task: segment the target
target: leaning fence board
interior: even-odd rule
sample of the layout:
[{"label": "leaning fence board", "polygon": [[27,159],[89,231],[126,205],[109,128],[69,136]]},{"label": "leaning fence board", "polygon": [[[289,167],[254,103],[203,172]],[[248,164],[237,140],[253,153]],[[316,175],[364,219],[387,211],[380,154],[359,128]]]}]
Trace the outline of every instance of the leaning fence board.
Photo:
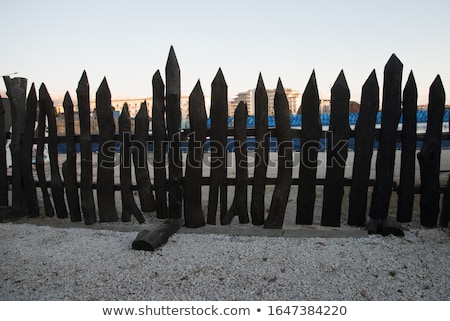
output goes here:
[{"label": "leaning fence board", "polygon": [[269,210],[268,216],[264,224],[264,228],[269,228],[278,229],[282,228],[284,220],[287,203],[292,182],[292,138],[290,134],[290,121],[289,104],[281,80],[279,78],[274,99],[274,103],[276,126],[277,143],[278,153],[278,170],[276,182]]},{"label": "leaning fence board", "polygon": [[265,217],[265,191],[267,170],[269,150],[268,141],[269,137],[268,130],[268,97],[261,73],[259,75],[255,93],[255,148],[254,183],[252,189],[251,204],[250,208],[252,224],[257,225],[263,225]]},{"label": "leaning fence board", "polygon": [[414,202],[415,168],[416,152],[417,130],[417,100],[418,94],[415,80],[412,71],[409,76],[403,92],[403,113],[402,136],[401,140],[402,142],[400,177],[398,193],[397,221],[402,222],[411,222]]},{"label": "leaning fence board", "polygon": [[350,92],[343,72],[342,70],[336,81],[331,89],[331,102],[330,123],[329,130],[327,134],[327,162],[326,179],[323,191],[323,203],[321,225],[339,227],[340,223],[342,202],[344,191],[344,174],[348,152],[348,141],[350,136],[349,117],[349,107]]},{"label": "leaning fence board", "polygon": [[205,225],[205,221],[202,206],[202,174],[203,162],[204,146],[206,138],[207,128],[207,118],[204,95],[201,86],[200,81],[198,81],[189,97],[189,109],[190,127],[191,133],[189,134],[188,151],[186,158],[186,168],[185,172],[183,193],[184,203],[184,216],[185,226],[191,228],[197,228]]},{"label": "leaning fence board", "polygon": [[320,102],[315,73],[313,70],[302,97],[301,109],[302,113],[302,129],[300,137],[300,155],[299,180],[297,197],[296,220],[296,224],[312,225],[313,219],[316,196],[316,191],[317,159],[320,141],[322,126],[319,111]]},{"label": "leaning fence board", "polygon": [[62,166],[62,171],[64,179],[64,182],[67,194],[67,201],[69,209],[69,214],[72,222],[78,222],[82,220],[79,195],[78,188],[76,162],[77,155],[76,154],[74,119],[74,106],[70,95],[67,91],[63,101],[65,124],[65,134],[66,138],[65,142],[66,148],[66,159]]},{"label": "leaning fence board", "polygon": [[364,226],[366,223],[367,199],[368,190],[373,151],[375,136],[375,132],[376,118],[379,107],[379,86],[375,71],[374,69],[362,87],[361,104],[358,119],[354,129],[355,135],[354,161],[352,171],[352,180],[349,199],[348,224],[352,226]]},{"label": "leaning fence board", "polygon": [[166,140],[165,111],[164,85],[159,70],[154,75],[152,80],[153,94],[152,121],[153,147],[153,155],[155,195],[156,209],[157,218],[168,218],[167,203],[167,196],[166,191],[167,187],[166,178],[166,169],[164,141]]},{"label": "leaning fence board", "polygon": [[207,224],[216,225],[216,214],[220,196],[220,221],[227,215],[227,185],[226,181],[227,173],[227,152],[226,148],[227,144],[228,114],[228,102],[227,85],[220,67],[211,85],[211,106],[210,110],[211,126],[210,144],[211,148],[211,166],[210,177],[211,181],[210,185],[207,218]]},{"label": "leaning fence board", "polygon": [[439,74],[430,87],[429,98],[427,127],[423,145],[417,157],[420,165],[421,186],[420,209],[420,222],[422,226],[429,227],[434,227],[437,225],[440,208],[440,180],[439,182],[441,150],[442,124],[445,103],[445,91]]},{"label": "leaning fence board", "polygon": [[60,218],[67,218],[68,214],[65,202],[65,197],[64,184],[61,177],[58,161],[57,140],[57,132],[56,121],[53,102],[44,83],[42,83],[39,90],[39,104],[43,106],[42,110],[44,110],[47,118],[48,126],[48,146],[50,162],[51,184],[50,184],[52,195],[57,217]]},{"label": "leaning fence board", "polygon": [[93,195],[92,182],[93,177],[92,160],[92,140],[90,128],[91,121],[90,116],[89,84],[86,72],[84,70],[81,78],[80,78],[76,92],[77,92],[77,96],[80,122],[80,141],[81,163],[81,180],[80,185],[81,205],[84,221],[86,225],[90,225],[96,222],[97,220],[95,204]]},{"label": "leaning fence board", "polygon": [[5,110],[2,97],[0,95],[0,206],[8,206],[9,202],[8,195],[8,185],[7,172],[6,149],[6,139],[5,116]]}]

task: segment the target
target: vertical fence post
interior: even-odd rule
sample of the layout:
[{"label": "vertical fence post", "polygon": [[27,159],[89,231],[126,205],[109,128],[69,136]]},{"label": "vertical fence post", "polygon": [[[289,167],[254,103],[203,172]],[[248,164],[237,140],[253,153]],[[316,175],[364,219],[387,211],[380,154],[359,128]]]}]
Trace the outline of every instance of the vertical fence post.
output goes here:
[{"label": "vertical fence post", "polygon": [[75,132],[74,125],[74,106],[70,95],[67,91],[63,101],[65,124],[65,134],[66,138],[65,142],[66,146],[66,160],[62,166],[62,171],[64,179],[64,182],[67,193],[67,199],[71,221],[74,222],[82,221],[77,179],[76,158]]},{"label": "vertical fence post", "polygon": [[200,227],[205,225],[205,221],[202,208],[202,174],[204,146],[207,133],[207,116],[205,106],[205,100],[200,81],[198,81],[189,97],[189,109],[190,129],[188,151],[186,162],[186,166],[183,191],[184,201],[184,218],[186,227],[195,228]]},{"label": "vertical fence post", "polygon": [[148,163],[148,143],[149,119],[146,101],[141,104],[140,109],[135,118],[135,132],[133,142],[133,161],[135,168],[135,174],[140,202],[142,212],[150,212],[155,211],[155,202],[153,194],[153,190],[149,174]]},{"label": "vertical fence post", "polygon": [[380,136],[377,154],[376,165],[376,179],[371,202],[369,215],[368,230],[368,234],[380,233],[384,235],[392,234],[397,235],[403,235],[403,232],[392,219],[388,218],[388,212],[393,184],[393,175],[395,162],[396,134],[401,112],[401,86],[403,65],[399,59],[393,54],[387,63],[384,70],[383,96],[382,107],[382,114]]},{"label": "vertical fence post", "polygon": [[398,193],[397,221],[402,222],[411,222],[413,209],[414,199],[415,171],[417,128],[417,96],[418,98],[416,83],[412,72],[411,70],[403,92],[403,119],[401,139],[402,143],[400,178]]},{"label": "vertical fence post", "polygon": [[376,118],[379,107],[379,86],[375,71],[374,69],[362,87],[361,104],[358,119],[355,128],[355,138],[354,159],[352,173],[352,180],[349,199],[348,224],[352,226],[358,226],[362,227],[366,224],[367,198],[372,158],[375,136],[375,132]]},{"label": "vertical fence post", "polygon": [[11,79],[8,75],[3,77],[5,83],[10,104],[12,125],[12,133],[10,145],[12,164],[12,206],[21,213],[19,215],[27,215],[28,211],[25,190],[23,184],[21,168],[22,148],[21,139],[24,132],[26,109],[26,98],[27,80],[24,78],[15,78]]},{"label": "vertical fence post", "polygon": [[168,218],[167,203],[167,181],[166,176],[165,153],[164,143],[166,139],[166,130],[164,116],[165,111],[164,94],[164,86],[159,70],[154,75],[152,80],[153,94],[152,122],[154,169],[154,175],[155,195],[157,218]]},{"label": "vertical fence post", "polygon": [[262,76],[260,73],[255,92],[255,148],[254,182],[252,187],[251,210],[251,214],[252,224],[257,225],[263,225],[265,217],[265,191],[267,170],[269,150],[268,141],[268,97]]},{"label": "vertical fence post", "polygon": [[421,195],[420,202],[420,224],[426,227],[435,227],[438,221],[440,196],[440,183],[439,179],[441,151],[442,123],[445,104],[445,91],[439,74],[434,81],[430,88],[429,97],[428,116],[426,133],[422,147],[418,155],[417,155],[420,167],[421,185],[420,191]]},{"label": "vertical fence post", "polygon": [[330,123],[329,130],[327,134],[327,164],[326,177],[323,192],[323,207],[321,225],[340,227],[342,201],[344,190],[344,174],[348,152],[348,142],[350,134],[349,119],[349,105],[350,93],[343,71],[341,71],[331,90],[331,102]]},{"label": "vertical fence post", "polygon": [[8,197],[8,184],[7,171],[6,150],[6,139],[5,116],[5,109],[3,103],[3,99],[0,95],[0,206],[8,206],[9,202]]},{"label": "vertical fence post", "polygon": [[67,218],[68,214],[65,202],[64,191],[64,184],[61,178],[58,161],[57,138],[57,133],[56,120],[53,102],[51,99],[45,84],[42,83],[39,90],[39,103],[42,107],[41,110],[45,111],[48,123],[48,148],[50,161],[51,179],[50,188],[51,186],[52,196],[56,212],[57,218]]},{"label": "vertical fence post", "polygon": [[105,77],[98,88],[96,95],[96,109],[99,132],[99,142],[97,180],[97,194],[99,214],[99,218],[101,222],[111,222],[118,221],[118,215],[115,204],[114,176],[115,158],[115,144],[114,137],[116,129],[113,117],[113,112],[111,104],[111,94]]},{"label": "vertical fence post", "polygon": [[279,78],[274,99],[274,103],[276,126],[276,130],[278,154],[278,170],[277,177],[268,216],[264,224],[264,228],[271,228],[278,229],[282,228],[287,204],[292,181],[292,140],[290,126],[290,119],[289,104],[281,80]]},{"label": "vertical fence post", "polygon": [[211,85],[211,107],[210,111],[211,125],[210,145],[211,149],[211,162],[209,200],[208,205],[207,224],[216,225],[216,215],[220,190],[220,221],[226,216],[227,212],[227,141],[228,119],[227,85],[220,67]]},{"label": "vertical fence post", "polygon": [[302,130],[300,140],[300,156],[299,177],[297,201],[296,224],[302,224],[311,225],[313,222],[313,218],[316,196],[316,189],[317,159],[322,127],[319,110],[320,102],[315,73],[313,70],[302,97],[301,109],[302,111]]},{"label": "vertical fence post", "polygon": [[27,98],[26,105],[27,106],[24,133],[22,141],[22,159],[21,161],[24,190],[27,198],[27,202],[28,214],[32,217],[37,217],[40,215],[35,182],[32,169],[32,158],[33,144],[35,129],[37,106],[37,97],[34,82],[31,87]]},{"label": "vertical fence post", "polygon": [[119,120],[120,156],[121,154],[120,163],[120,182],[122,206],[122,214],[121,218],[122,222],[127,222],[131,221],[131,214],[142,224],[145,220],[140,210],[135,201],[132,190],[131,169],[131,155],[130,151],[131,123],[127,104],[125,102]]},{"label": "vertical fence post", "polygon": [[168,136],[170,141],[168,154],[169,158],[169,218],[182,218],[182,162],[181,153],[180,132],[181,120],[180,99],[181,95],[180,82],[180,71],[173,47],[171,46],[166,66],[166,117]]},{"label": "vertical fence post", "polygon": [[86,72],[84,70],[81,78],[80,78],[76,92],[77,92],[77,97],[79,113],[80,127],[80,141],[81,163],[81,181],[80,185],[81,203],[81,207],[85,224],[90,225],[97,221],[95,205],[93,194],[92,185],[93,170],[92,167],[92,141],[90,125],[91,120],[90,113],[89,85]]},{"label": "vertical fence post", "polygon": [[233,202],[227,214],[222,221],[223,224],[230,224],[234,216],[238,216],[240,224],[245,224],[250,222],[248,214],[248,209],[247,205],[248,197],[248,172],[247,149],[247,121],[248,115],[247,104],[242,101],[240,102],[235,110],[234,119],[234,150],[236,165],[236,177],[235,192]]}]

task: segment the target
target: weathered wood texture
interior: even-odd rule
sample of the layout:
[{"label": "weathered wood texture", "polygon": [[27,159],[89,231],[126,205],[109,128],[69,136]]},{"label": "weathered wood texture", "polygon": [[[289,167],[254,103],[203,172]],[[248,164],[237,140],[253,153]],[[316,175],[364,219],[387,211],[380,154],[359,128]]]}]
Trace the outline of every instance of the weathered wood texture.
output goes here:
[{"label": "weathered wood texture", "polygon": [[157,218],[168,218],[167,201],[166,157],[164,143],[166,140],[165,111],[164,86],[159,70],[154,75],[152,80],[153,92],[152,122],[153,144],[153,153],[155,196]]},{"label": "weathered wood texture", "polygon": [[251,204],[250,208],[252,224],[257,225],[263,225],[265,218],[265,193],[267,169],[268,163],[269,149],[268,138],[269,140],[268,127],[268,97],[262,76],[260,73],[255,92],[255,152],[254,175],[254,183],[252,189]]},{"label": "weathered wood texture", "polygon": [[[135,130],[133,142],[133,160],[135,171],[136,182],[140,201],[141,209],[144,212],[152,212],[156,209],[154,196],[153,195],[153,188],[151,184],[150,175],[148,165],[148,143],[149,119],[146,101],[144,101],[141,105],[138,113],[135,118]],[[131,127],[129,131],[131,132]]]},{"label": "weathered wood texture", "polygon": [[96,97],[96,110],[99,132],[99,145],[97,171],[97,198],[99,214],[99,218],[101,222],[111,222],[118,221],[119,217],[117,211],[115,202],[114,179],[115,155],[115,143],[114,139],[116,128],[113,117],[113,113],[111,103],[111,94],[105,77],[97,90]]},{"label": "weathered wood texture", "polygon": [[211,106],[210,110],[211,126],[210,142],[211,152],[210,186],[208,203],[207,224],[216,225],[216,214],[219,203],[219,194],[220,196],[220,217],[221,223],[227,212],[227,148],[228,110],[228,89],[221,69],[219,69],[211,85]]},{"label": "weathered wood texture", "polygon": [[235,110],[234,119],[234,150],[236,165],[236,179],[234,199],[230,208],[222,221],[223,224],[230,224],[232,220],[236,215],[239,219],[239,223],[245,224],[250,222],[247,203],[248,197],[248,175],[247,142],[247,123],[248,113],[247,104],[242,101],[240,102]]},{"label": "weathered wood texture", "polygon": [[80,185],[81,203],[81,207],[85,224],[90,225],[96,222],[97,218],[95,205],[92,186],[93,175],[92,160],[92,146],[90,109],[89,88],[89,84],[86,72],[84,71],[79,81],[77,89],[77,96],[80,124],[80,142],[81,164],[81,180]]},{"label": "weathered wood texture", "polygon": [[421,184],[420,191],[421,196],[420,201],[420,224],[426,227],[435,227],[438,222],[440,199],[440,183],[439,179],[440,169],[441,147],[442,127],[443,116],[445,104],[445,91],[440,76],[437,76],[430,88],[429,98],[427,128],[422,148],[417,156],[420,167]]},{"label": "weathered wood texture", "polygon": [[169,166],[169,179],[168,183],[169,187],[169,218],[182,218],[182,166],[181,149],[180,134],[181,118],[180,99],[181,95],[180,82],[180,69],[173,48],[171,46],[166,66],[166,120],[169,142],[168,158]]},{"label": "weathered wood texture", "polygon": [[151,231],[146,230],[139,232],[136,238],[132,244],[132,248],[136,250],[154,251],[163,245],[166,244],[170,236],[177,232],[183,224],[183,219],[177,219],[169,218],[156,228]]},{"label": "weathered wood texture", "polygon": [[200,227],[205,225],[205,220],[202,207],[202,174],[204,146],[207,133],[207,118],[204,95],[201,86],[200,81],[198,81],[189,97],[189,108],[190,128],[191,132],[189,135],[188,152],[186,157],[186,168],[185,172],[183,193],[184,203],[184,219],[186,227],[195,228]]},{"label": "weathered wood texture", "polygon": [[8,191],[9,187],[7,175],[7,171],[6,148],[6,139],[5,116],[5,110],[2,97],[0,95],[0,206],[8,206],[9,200]]},{"label": "weathered wood texture", "polygon": [[322,127],[319,110],[320,101],[319,96],[316,79],[314,70],[303,93],[301,106],[302,114],[302,131],[300,137],[300,155],[299,180],[297,197],[296,220],[296,224],[312,225],[313,221],[316,196],[316,183],[317,167],[318,163],[317,159],[320,142]]},{"label": "weathered wood texture", "polygon": [[350,136],[349,117],[349,102],[350,94],[346,80],[342,70],[331,90],[331,106],[329,131],[327,133],[327,163],[326,178],[323,193],[323,203],[321,225],[339,227],[340,223],[342,202],[344,191],[344,174],[348,152],[348,141]]},{"label": "weathered wood texture", "polygon": [[62,166],[62,171],[64,179],[64,182],[67,194],[67,199],[71,221],[76,222],[82,221],[79,193],[78,191],[77,168],[76,159],[77,159],[75,139],[74,118],[74,106],[70,95],[67,91],[63,101],[65,124],[65,133],[66,137],[65,141],[66,147],[66,159]]},{"label": "weathered wood texture", "polygon": [[56,120],[53,102],[49,94],[45,84],[41,84],[39,91],[39,103],[46,115],[48,124],[48,150],[50,162],[50,169],[51,177],[50,184],[52,195],[57,217],[60,218],[67,218],[68,214],[65,201],[65,191],[64,184],[62,180],[58,161],[57,138],[57,133]]},{"label": "weathered wood texture", "polygon": [[375,132],[376,118],[379,107],[379,87],[377,77],[374,69],[362,87],[361,103],[360,110],[357,122],[355,126],[355,138],[354,159],[352,171],[352,180],[349,198],[348,224],[354,226],[365,226],[366,222],[367,200],[369,181],[375,137]]},{"label": "weathered wood texture", "polygon": [[416,149],[417,133],[417,102],[418,94],[415,80],[412,71],[409,76],[403,92],[403,119],[401,139],[402,143],[400,177],[398,192],[397,221],[402,222],[411,222],[414,202],[415,172]]},{"label": "weathered wood texture", "polygon": [[293,165],[292,160],[292,138],[290,132],[290,118],[289,105],[284,88],[280,79],[279,78],[274,99],[274,105],[276,125],[276,130],[278,154],[278,169],[276,182],[269,210],[268,216],[264,224],[264,228],[269,228],[278,229],[282,228],[287,204],[292,181],[292,169]]}]

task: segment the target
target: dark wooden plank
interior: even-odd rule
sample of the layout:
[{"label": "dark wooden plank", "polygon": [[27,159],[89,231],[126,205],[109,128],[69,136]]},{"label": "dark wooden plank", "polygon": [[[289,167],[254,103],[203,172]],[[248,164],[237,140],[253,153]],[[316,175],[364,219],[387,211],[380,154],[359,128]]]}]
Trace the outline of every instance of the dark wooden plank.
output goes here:
[{"label": "dark wooden plank", "polygon": [[352,171],[352,180],[349,198],[348,225],[364,227],[366,223],[367,201],[370,174],[375,136],[375,132],[376,118],[379,107],[379,86],[375,71],[374,69],[362,87],[361,103],[360,110],[357,122],[355,126],[355,138],[354,159]]},{"label": "dark wooden plank", "polygon": [[417,102],[418,96],[416,83],[412,71],[411,71],[403,92],[403,113],[402,136],[402,148],[401,157],[400,178],[398,190],[398,198],[397,221],[402,222],[411,222],[413,209],[414,199],[415,171],[416,148],[417,136]]},{"label": "dark wooden plank", "polygon": [[3,103],[3,99],[0,95],[0,206],[8,206],[9,200],[8,193],[9,185],[7,177],[7,170],[6,149],[6,139],[5,116],[5,109]]},{"label": "dark wooden plank", "polygon": [[122,222],[127,222],[131,221],[131,216],[134,216],[140,224],[144,223],[145,221],[141,211],[137,205],[134,198],[132,188],[131,165],[131,152],[130,148],[131,142],[131,122],[128,109],[128,106],[125,102],[119,120],[119,137],[121,137],[120,144],[121,142],[120,153],[121,157],[120,166],[120,182],[121,190],[122,210],[122,214],[121,218]]},{"label": "dark wooden plank", "polygon": [[443,228],[447,228],[449,226],[450,218],[450,177],[449,175],[444,193],[442,203],[442,207],[439,219],[439,226]]},{"label": "dark wooden plank", "polygon": [[252,224],[257,225],[263,225],[265,218],[265,191],[267,170],[269,150],[268,142],[269,138],[268,125],[268,98],[266,89],[263,80],[262,76],[260,73],[255,92],[255,141],[256,147],[255,151],[254,180],[255,182],[252,189],[251,204],[250,208]]},{"label": "dark wooden plank", "polygon": [[48,147],[50,163],[51,183],[50,185],[54,204],[56,212],[56,216],[59,218],[67,218],[68,214],[65,201],[64,192],[65,194],[64,184],[62,180],[58,161],[57,138],[57,128],[53,102],[44,83],[42,83],[39,89],[39,103],[46,114],[48,125]]},{"label": "dark wooden plank", "polygon": [[155,200],[153,194],[153,188],[151,183],[148,165],[148,143],[149,119],[146,101],[144,101],[141,105],[138,113],[135,118],[135,130],[133,142],[133,160],[134,164],[136,181],[140,200],[141,210],[144,212],[152,212],[156,210]]},{"label": "dark wooden plank", "polygon": [[189,108],[190,128],[189,141],[184,182],[183,194],[184,200],[184,216],[185,226],[191,228],[197,228],[205,225],[205,220],[202,208],[202,174],[204,146],[206,138],[207,128],[207,118],[204,95],[201,86],[200,81],[198,81],[189,97]]},{"label": "dark wooden plank", "polygon": [[441,150],[442,128],[443,115],[445,104],[445,91],[439,74],[435,79],[430,88],[429,97],[428,116],[426,133],[422,147],[417,156],[420,168],[421,186],[420,209],[420,222],[423,227],[434,227],[437,225],[440,208],[440,180],[439,182]]},{"label": "dark wooden plank", "polygon": [[97,192],[98,209],[100,222],[117,222],[119,218],[115,204],[114,178],[115,156],[114,150],[115,140],[114,142],[116,127],[113,117],[113,110],[111,104],[111,94],[105,77],[99,87],[96,94],[96,110],[99,132],[99,142],[97,180],[98,187]]},{"label": "dark wooden plank", "polygon": [[81,164],[81,180],[80,184],[81,206],[84,221],[86,225],[90,225],[96,222],[97,218],[92,186],[93,173],[92,162],[92,140],[90,128],[91,126],[89,88],[89,84],[86,72],[84,71],[79,81],[77,89],[77,97],[79,113],[80,127],[80,142]]},{"label": "dark wooden plank", "polygon": [[292,180],[292,138],[290,134],[290,119],[289,104],[281,80],[279,78],[274,99],[274,104],[276,124],[276,131],[278,154],[278,169],[276,182],[267,218],[264,224],[264,228],[278,229],[282,228]]},{"label": "dark wooden plank", "polygon": [[169,218],[156,228],[150,231],[146,230],[139,232],[136,238],[132,244],[132,249],[137,250],[153,251],[166,244],[169,238],[178,231],[183,224],[183,219],[173,219]]},{"label": "dark wooden plank", "polygon": [[164,147],[164,142],[166,141],[165,110],[164,85],[159,70],[154,75],[152,80],[153,92],[152,123],[152,131],[154,143],[153,145],[154,167],[154,175],[155,197],[157,218],[163,219],[168,217],[167,202],[166,163],[165,159],[166,155]]},{"label": "dark wooden plank", "polygon": [[316,189],[317,159],[322,129],[319,108],[320,102],[315,73],[313,70],[302,97],[301,109],[302,111],[302,129],[300,137],[300,154],[299,177],[297,200],[296,224],[312,225],[313,219],[316,196]]},{"label": "dark wooden plank", "polygon": [[180,99],[181,95],[180,82],[180,71],[176,56],[173,48],[171,46],[166,66],[166,119],[169,142],[168,160],[169,164],[169,218],[182,218],[182,164],[181,151],[180,134],[181,118]]},{"label": "dark wooden plank", "polygon": [[69,209],[69,214],[72,222],[77,222],[82,221],[79,193],[78,191],[77,170],[77,166],[76,162],[77,158],[75,140],[74,117],[74,106],[71,98],[69,92],[66,92],[63,103],[65,123],[66,149],[66,159],[62,166],[62,170],[67,196],[67,201]]},{"label": "dark wooden plank", "polygon": [[339,227],[340,223],[342,202],[344,191],[344,174],[348,152],[348,141],[350,137],[349,116],[349,106],[350,92],[343,72],[342,70],[336,81],[331,89],[331,101],[330,124],[327,139],[327,163],[326,178],[323,193],[323,203],[321,225]]},{"label": "dark wooden plank", "polygon": [[219,69],[211,85],[211,106],[210,110],[211,128],[210,142],[211,150],[210,157],[211,161],[210,164],[211,168],[210,172],[211,180],[209,194],[207,220],[207,224],[216,225],[216,214],[219,201],[219,192],[220,194],[220,217],[221,221],[227,214],[227,186],[226,182],[227,172],[227,148],[228,108],[228,89],[221,69]]},{"label": "dark wooden plank", "polygon": [[250,222],[247,203],[248,197],[248,170],[247,147],[247,133],[246,133],[248,113],[247,104],[242,101],[240,102],[235,110],[234,119],[234,150],[236,165],[236,179],[234,199],[231,206],[226,215],[222,220],[222,224],[231,224],[232,219],[237,215],[239,218],[239,223],[246,224]]},{"label": "dark wooden plank", "polygon": [[36,118],[38,102],[34,83],[33,82],[29,92],[26,103],[26,116],[24,132],[22,140],[22,157],[21,162],[22,170],[21,168],[24,189],[27,200],[28,215],[32,217],[37,217],[40,215],[35,182],[33,174],[32,157]]},{"label": "dark wooden plank", "polygon": [[385,66],[384,74],[381,127],[377,153],[376,166],[376,182],[373,190],[369,214],[368,231],[369,234],[380,233],[384,235],[388,234],[403,235],[403,231],[396,225],[394,221],[388,218],[388,211],[392,192],[394,167],[395,163],[395,154],[397,129],[401,113],[401,88],[403,65],[394,53]]}]

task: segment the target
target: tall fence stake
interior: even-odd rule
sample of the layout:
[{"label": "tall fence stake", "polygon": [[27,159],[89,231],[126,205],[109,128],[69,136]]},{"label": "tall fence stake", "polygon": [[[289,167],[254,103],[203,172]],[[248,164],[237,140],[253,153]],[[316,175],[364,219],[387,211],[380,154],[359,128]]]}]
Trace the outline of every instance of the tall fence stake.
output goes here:
[{"label": "tall fence stake", "polygon": [[8,198],[8,186],[7,171],[6,150],[6,139],[5,116],[5,110],[2,97],[0,95],[0,206],[8,206],[9,202]]}]

